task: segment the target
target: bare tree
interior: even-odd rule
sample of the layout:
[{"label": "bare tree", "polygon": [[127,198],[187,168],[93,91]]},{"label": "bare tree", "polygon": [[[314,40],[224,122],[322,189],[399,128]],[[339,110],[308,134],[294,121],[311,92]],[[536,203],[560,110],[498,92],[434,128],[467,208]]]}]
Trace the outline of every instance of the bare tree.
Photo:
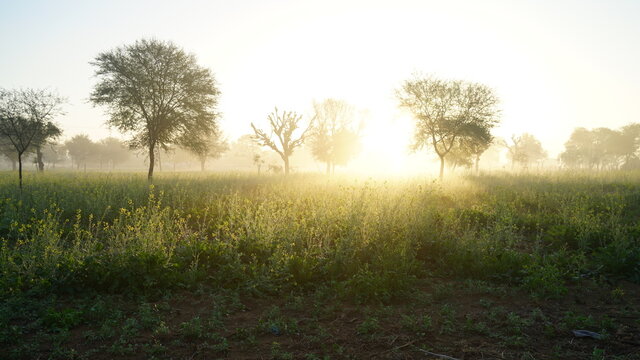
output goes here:
[{"label": "bare tree", "polygon": [[108,124],[132,135],[130,145],[134,148],[147,150],[149,160],[148,180],[152,181],[158,148],[168,149],[169,145],[179,145],[187,148],[217,131],[217,114],[215,110],[220,93],[210,70],[199,66],[194,55],[188,54],[171,42],[164,42],[156,40],[139,40],[132,45],[121,47],[98,55],[92,65],[97,66],[96,75],[99,79],[91,95],[91,101],[97,105],[107,105],[110,117]]},{"label": "bare tree", "polygon": [[295,149],[301,146],[305,141],[313,123],[313,118],[305,129],[301,129],[302,121],[302,116],[293,111],[279,113],[276,107],[274,111],[268,115],[268,119],[270,127],[271,133],[269,134],[263,130],[259,129],[251,122],[251,126],[254,131],[254,139],[259,145],[269,147],[279,155],[284,163],[284,172],[287,176],[290,171],[289,159]]},{"label": "bare tree", "polygon": [[481,127],[489,131],[498,123],[498,112],[497,108],[498,100],[491,89],[484,85],[461,81],[442,80],[431,77],[421,77],[417,75],[412,79],[405,81],[401,88],[396,91],[400,106],[411,111],[416,121],[416,126],[413,149],[417,150],[427,145],[431,146],[440,159],[440,180],[444,173],[445,158],[452,149],[459,137],[468,136]]}]

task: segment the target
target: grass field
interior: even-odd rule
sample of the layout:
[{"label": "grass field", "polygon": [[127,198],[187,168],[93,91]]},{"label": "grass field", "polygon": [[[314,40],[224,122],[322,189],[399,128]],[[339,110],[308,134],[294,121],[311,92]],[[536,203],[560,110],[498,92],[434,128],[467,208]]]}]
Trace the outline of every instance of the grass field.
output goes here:
[{"label": "grass field", "polygon": [[[423,178],[391,180],[303,175],[285,177],[238,174],[160,174],[150,187],[143,174],[69,173],[27,174],[23,191],[18,189],[15,173],[0,173],[0,338],[1,358],[109,358],[206,359],[215,358],[314,359],[371,358],[390,359],[435,358],[428,352],[466,359],[640,359],[640,173],[553,173],[538,175],[501,174],[463,177],[439,182]],[[576,338],[571,330],[589,330],[602,335],[600,339]]]}]

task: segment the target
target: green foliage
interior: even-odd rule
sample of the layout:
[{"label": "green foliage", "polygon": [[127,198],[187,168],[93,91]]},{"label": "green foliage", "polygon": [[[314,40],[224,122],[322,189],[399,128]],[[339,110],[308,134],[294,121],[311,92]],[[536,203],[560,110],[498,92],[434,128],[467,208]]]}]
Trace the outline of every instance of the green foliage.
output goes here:
[{"label": "green foliage", "polygon": [[525,275],[523,281],[523,287],[531,292],[533,295],[544,298],[558,298],[567,293],[567,289],[565,286],[562,272],[555,264],[532,264],[524,267]]},{"label": "green foliage", "polygon": [[376,317],[367,317],[364,321],[357,326],[357,333],[361,335],[371,335],[379,331],[381,328],[379,321]]},{"label": "green foliage", "polygon": [[[0,174],[0,297],[7,298],[21,294],[76,294],[89,292],[157,296],[171,289],[233,288],[255,294],[307,291],[320,288],[355,302],[386,302],[410,294],[417,279],[433,274],[469,280],[476,291],[494,293],[502,284],[519,285],[543,299],[564,296],[567,280],[591,276],[613,276],[639,282],[640,278],[640,255],[637,198],[639,173],[586,177],[579,174],[524,176],[507,175],[474,177],[449,182],[446,186],[416,179],[381,182],[357,179],[327,179],[314,176],[256,177],[241,175],[160,175],[151,188],[140,174],[48,174],[31,179],[20,196],[9,174]],[[150,309],[140,309],[140,327],[151,330],[159,325]],[[447,299],[448,289],[435,286],[432,296],[437,302]]]}]

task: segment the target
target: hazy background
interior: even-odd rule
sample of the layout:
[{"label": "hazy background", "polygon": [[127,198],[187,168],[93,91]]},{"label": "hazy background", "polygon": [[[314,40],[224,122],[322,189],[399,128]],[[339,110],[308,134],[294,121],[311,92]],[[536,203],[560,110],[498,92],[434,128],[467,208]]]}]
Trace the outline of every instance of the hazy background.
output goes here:
[{"label": "hazy background", "polygon": [[354,167],[374,162],[387,171],[415,167],[425,155],[405,156],[412,131],[412,118],[398,110],[393,90],[415,71],[485,83],[495,89],[501,99],[502,123],[494,134],[504,137],[528,131],[540,139],[551,157],[558,155],[575,126],[615,128],[640,120],[640,92],[639,1],[322,1],[127,1],[0,1],[0,87],[31,87],[55,89],[68,98],[65,115],[57,120],[65,131],[62,141],[82,132],[96,140],[110,135],[123,137],[104,125],[106,118],[101,109],[92,107],[87,100],[95,80],[90,62],[98,53],[148,36],[172,41],[197,56],[200,64],[213,70],[221,90],[221,126],[229,141],[250,132],[250,121],[262,126],[274,106],[310,114],[312,101],[332,97],[346,100],[369,114],[361,155]]}]

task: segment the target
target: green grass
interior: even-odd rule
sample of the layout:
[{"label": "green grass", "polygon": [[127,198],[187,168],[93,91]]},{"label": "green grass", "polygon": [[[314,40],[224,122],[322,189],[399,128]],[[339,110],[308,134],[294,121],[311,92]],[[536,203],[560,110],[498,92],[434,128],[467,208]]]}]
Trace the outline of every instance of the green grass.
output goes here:
[{"label": "green grass", "polygon": [[[8,313],[11,301],[38,299],[31,319],[38,319],[38,326],[55,329],[59,335],[99,317],[100,326],[90,334],[93,339],[110,339],[114,355],[138,351],[125,340],[143,330],[162,335],[176,330],[179,340],[208,340],[207,347],[227,352],[228,341],[213,331],[222,327],[222,313],[186,319],[172,329],[161,318],[157,305],[145,303],[135,310],[137,318],[101,318],[99,305],[94,309],[52,306],[53,298],[121,295],[155,301],[167,292],[188,291],[193,293],[224,290],[245,296],[312,295],[358,303],[390,303],[414,294],[416,284],[435,276],[465,282],[476,292],[494,292],[503,286],[519,289],[544,302],[567,297],[568,284],[583,279],[614,279],[640,283],[640,172],[600,174],[558,173],[539,175],[490,175],[452,179],[442,184],[428,179],[386,180],[308,175],[284,177],[235,174],[161,174],[150,187],[142,174],[67,173],[27,174],[23,191],[19,193],[14,173],[0,173],[0,296]],[[432,324],[429,313],[417,318],[403,317],[404,326],[416,335],[431,332],[448,335],[463,327],[486,333],[486,322],[471,318],[456,321],[456,307],[444,303]],[[257,332],[298,333],[296,321],[276,314],[264,314]],[[16,314],[0,315],[0,345],[30,329],[16,325]],[[514,334],[504,341],[520,346],[520,333],[528,321],[511,312],[506,319]],[[428,302],[449,298],[454,290],[449,283],[434,287]],[[375,334],[379,326],[374,316],[358,324],[358,334]],[[273,357],[289,357],[276,341],[272,347]],[[612,289],[613,299],[625,299],[623,289]]]}]

